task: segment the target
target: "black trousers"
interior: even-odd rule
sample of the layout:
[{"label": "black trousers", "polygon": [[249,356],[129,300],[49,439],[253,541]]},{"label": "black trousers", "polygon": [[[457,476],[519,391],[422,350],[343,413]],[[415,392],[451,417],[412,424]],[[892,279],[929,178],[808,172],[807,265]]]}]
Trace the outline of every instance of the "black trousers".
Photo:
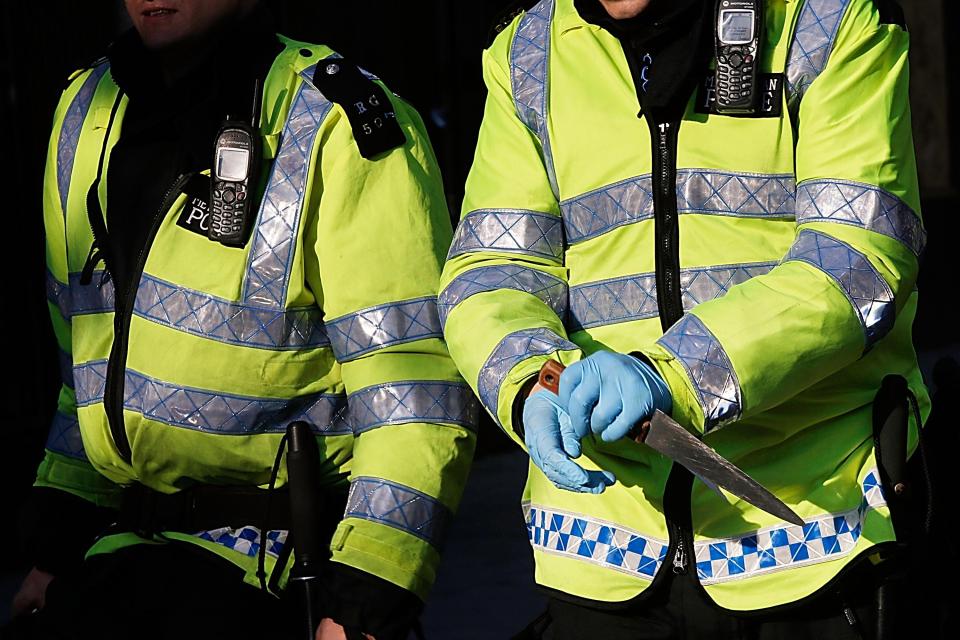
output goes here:
[{"label": "black trousers", "polygon": [[220,638],[235,640],[267,640],[302,639],[303,612],[297,603],[279,599],[243,583],[240,569],[210,553],[187,544],[138,545],[88,559],[76,572],[55,578],[48,588],[45,608],[37,614],[16,619],[0,632],[2,640],[130,640],[209,640]]}]

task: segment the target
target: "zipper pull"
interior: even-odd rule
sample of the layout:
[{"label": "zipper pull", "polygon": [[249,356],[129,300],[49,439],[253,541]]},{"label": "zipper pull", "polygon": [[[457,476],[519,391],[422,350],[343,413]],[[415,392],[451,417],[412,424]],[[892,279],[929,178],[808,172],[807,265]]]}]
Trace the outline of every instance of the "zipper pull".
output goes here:
[{"label": "zipper pull", "polygon": [[685,574],[687,570],[687,563],[685,551],[685,548],[682,537],[678,539],[678,544],[674,556],[672,564],[674,574]]},{"label": "zipper pull", "polygon": [[[81,272],[81,276],[79,282],[82,285],[89,285],[92,280],[93,272],[96,266],[100,261],[102,256],[101,252],[97,246],[96,240],[91,245],[91,246]],[[103,283],[101,280],[101,286]]]}]

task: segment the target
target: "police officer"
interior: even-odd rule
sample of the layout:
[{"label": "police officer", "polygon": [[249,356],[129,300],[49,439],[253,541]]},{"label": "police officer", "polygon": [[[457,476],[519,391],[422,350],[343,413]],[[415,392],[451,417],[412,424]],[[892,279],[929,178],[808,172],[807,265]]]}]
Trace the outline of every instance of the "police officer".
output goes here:
[{"label": "police officer", "polygon": [[[451,354],[491,415],[532,458],[523,500],[538,582],[550,595],[549,611],[529,631],[544,638],[796,638],[873,636],[880,562],[896,538],[873,436],[872,402],[886,375],[900,376],[919,411],[909,421],[909,451],[930,405],[910,342],[919,254],[924,243],[908,106],[908,37],[895,3],[867,0],[768,0],[745,7],[702,0],[542,0],[511,21],[482,56],[488,99],[461,219],[441,282],[440,309]],[[804,526],[791,525],[712,489],[654,451],[623,436],[657,409],[666,412],[779,496],[804,519]],[[749,76],[735,84],[714,71],[718,36],[741,44],[735,64],[760,80],[748,110],[723,110],[717,97],[741,99]],[[557,396],[536,385],[537,372],[551,358],[565,365]],[[746,12],[718,18],[717,9]]]},{"label": "police officer", "polygon": [[[375,79],[325,46],[296,42],[274,34],[269,13],[254,0],[126,0],[134,28],[111,47],[107,57],[73,74],[56,111],[45,178],[44,203],[49,306],[63,361],[63,388],[31,502],[26,536],[34,566],[16,598],[11,637],[102,638],[283,637],[300,629],[303,612],[283,594],[291,559],[284,467],[277,456],[282,434],[292,420],[306,420],[317,437],[332,559],[323,570],[323,620],[316,637],[406,638],[434,581],[445,524],[457,506],[473,450],[477,406],[449,357],[440,330],[435,295],[451,232],[435,158],[418,114]],[[214,208],[246,202],[246,226],[215,219]],[[243,124],[253,137],[241,144],[222,137],[226,122]]]}]

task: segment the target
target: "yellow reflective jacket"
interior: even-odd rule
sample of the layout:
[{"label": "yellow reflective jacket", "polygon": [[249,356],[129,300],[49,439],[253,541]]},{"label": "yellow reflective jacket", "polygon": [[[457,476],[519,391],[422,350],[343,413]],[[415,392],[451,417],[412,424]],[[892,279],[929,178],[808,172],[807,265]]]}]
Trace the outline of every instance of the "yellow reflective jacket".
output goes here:
[{"label": "yellow reflective jacket", "polygon": [[[117,310],[111,281],[98,271],[86,285],[80,275],[93,241],[86,202],[104,148],[107,167],[127,105],[105,61],[76,74],[57,108],[45,178],[44,205],[50,311],[65,364],[58,412],[36,484],[62,489],[100,504],[116,504],[118,486],[137,482],[167,494],[196,483],[267,486],[281,435],[291,420],[306,419],[318,436],[325,485],[349,487],[348,506],[333,540],[333,560],[371,573],[424,597],[435,577],[444,527],[457,507],[474,447],[477,406],[446,351],[435,307],[439,276],[451,233],[437,165],[421,119],[412,108],[388,92],[407,143],[368,160],[361,156],[344,110],[312,85],[315,65],[336,65],[330,48],[284,40],[265,81],[262,114],[265,190],[250,239],[243,249],[229,248],[178,226],[178,215],[193,204],[182,191],[186,176],[173,183],[155,226],[136,289]],[[262,533],[257,530],[180,535],[246,567],[248,580],[255,585],[255,550]],[[272,569],[285,533],[269,532],[268,563]],[[131,536],[102,539],[91,553],[132,542]],[[98,195],[105,212],[107,180],[101,180]],[[122,425],[108,419],[110,411],[122,415]]]},{"label": "yellow reflective jacket", "polygon": [[[680,127],[653,132],[637,113],[637,96],[621,44],[610,33],[583,20],[570,0],[543,0],[512,23],[482,56],[488,99],[460,222],[442,279],[440,309],[450,353],[489,411],[515,440],[512,413],[519,388],[551,357],[568,364],[600,349],[645,354],[673,391],[673,416],[790,505],[808,523],[802,527],[786,524],[742,501],[716,495],[699,481],[665,499],[671,461],[635,443],[586,440],[581,465],[613,471],[620,481],[598,496],[559,491],[532,465],[523,499],[539,584],[581,597],[610,602],[633,599],[674,563],[689,565],[716,604],[731,610],[756,610],[798,600],[822,588],[850,562],[895,537],[879,484],[871,429],[871,403],[885,374],[906,376],[924,415],[930,407],[911,344],[919,256],[924,242],[908,106],[908,34],[897,25],[883,24],[873,2],[866,0],[767,0],[761,72],[786,74],[781,116],[742,118],[703,113],[693,95]],[[676,236],[669,237],[666,207],[654,207],[656,199],[676,204]],[[673,304],[681,318],[663,331],[664,303]],[[676,524],[689,509],[692,533]],[[915,446],[917,424],[911,424],[910,447]],[[655,257],[667,245],[673,255]]]}]

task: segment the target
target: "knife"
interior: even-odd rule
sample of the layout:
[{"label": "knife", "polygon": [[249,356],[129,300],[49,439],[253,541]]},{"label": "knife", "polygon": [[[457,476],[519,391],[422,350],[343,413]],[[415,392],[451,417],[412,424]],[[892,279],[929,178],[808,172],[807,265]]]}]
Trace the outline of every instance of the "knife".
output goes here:
[{"label": "knife", "polygon": [[[806,524],[794,511],[767,489],[661,411],[656,410],[650,420],[645,422],[630,432],[634,441],[648,446],[685,467],[707,484],[721,487],[758,508],[787,522],[800,526]],[[554,360],[549,360],[541,369],[538,381],[541,386],[558,395],[560,376],[566,367]]]}]

